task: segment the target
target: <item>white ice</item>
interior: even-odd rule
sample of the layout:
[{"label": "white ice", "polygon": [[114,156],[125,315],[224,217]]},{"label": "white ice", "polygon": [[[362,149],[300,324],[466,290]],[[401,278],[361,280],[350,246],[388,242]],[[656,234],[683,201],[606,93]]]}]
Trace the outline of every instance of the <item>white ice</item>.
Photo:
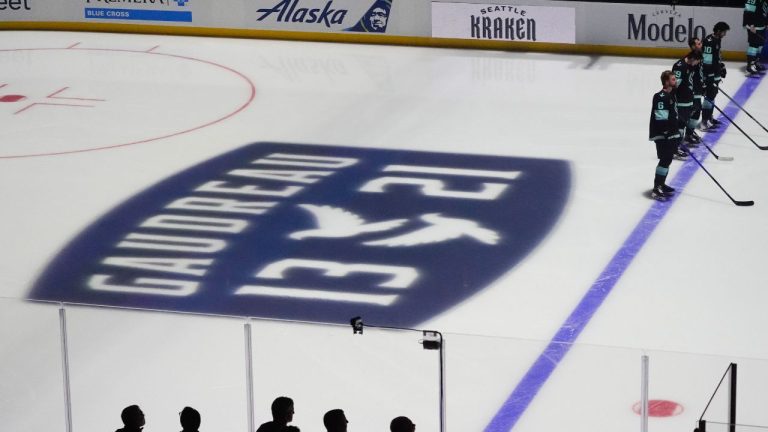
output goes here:
[{"label": "white ice", "polygon": [[[22,302],[39,272],[72,237],[114,206],[170,174],[251,142],[271,141],[569,160],[573,173],[572,193],[559,223],[533,253],[486,290],[419,327],[438,329],[446,334],[448,431],[481,432],[653,202],[644,195],[651,186],[656,157],[646,134],[652,94],[660,88],[659,72],[671,68],[672,60],[276,41],[79,33],[3,32],[0,40],[0,93],[46,96],[69,86],[83,93],[65,93],[77,107],[36,106],[17,116],[19,102],[0,104],[0,330],[0,422],[7,431],[64,431],[58,307]],[[690,430],[729,361],[740,363],[741,422],[768,425],[764,402],[768,393],[767,294],[768,157],[731,126],[713,149],[735,158],[729,163],[707,158],[704,164],[736,199],[757,201],[754,207],[736,208],[702,171],[697,172],[515,427],[515,431],[610,431],[639,429],[639,418],[631,409],[640,398],[640,355],[651,356],[651,398],[675,400],[685,408],[679,415],[651,420],[651,431]],[[146,432],[180,429],[176,413],[189,404],[203,414],[202,431],[243,431],[247,429],[243,321],[238,319],[67,306],[74,431],[85,432],[118,429],[120,408],[136,402],[148,413]],[[297,400],[295,423],[305,431],[321,431],[323,411],[344,407],[353,431],[387,430],[389,418],[408,414],[422,431],[438,431],[437,355],[418,346],[419,334],[373,331],[354,338],[348,328],[278,322],[252,321],[256,422],[267,421],[269,402],[283,393]],[[765,86],[760,87],[743,107],[768,124]],[[768,144],[768,134],[742,113],[734,120],[761,144]],[[745,79],[734,62],[722,87],[732,96]],[[97,110],[95,99],[120,100],[120,105]],[[250,89],[238,72],[255,84],[255,97],[249,105]],[[149,50],[170,55],[161,59],[137,53]],[[173,58],[204,59],[190,66]],[[682,163],[674,161],[670,175],[674,177]],[[134,144],[95,151],[79,150]],[[196,130],[210,119],[222,120]]]}]

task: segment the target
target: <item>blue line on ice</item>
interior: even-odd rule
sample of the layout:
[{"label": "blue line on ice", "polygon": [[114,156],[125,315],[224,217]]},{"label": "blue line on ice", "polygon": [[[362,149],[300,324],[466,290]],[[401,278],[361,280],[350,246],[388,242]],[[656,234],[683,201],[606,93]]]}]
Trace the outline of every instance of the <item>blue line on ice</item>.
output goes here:
[{"label": "blue line on ice", "polygon": [[[564,323],[515,388],[485,429],[485,432],[508,432],[513,428],[552,373],[568,352],[573,344],[639,252],[675,201],[675,199],[664,203],[655,201],[589,289]],[[700,167],[690,159],[681,168],[671,182],[672,187],[681,189],[688,183]],[[762,79],[747,78],[732,97],[742,106],[756,90]],[[712,147],[718,142],[729,125],[726,121],[717,132],[708,133],[706,142]],[[739,110],[735,104],[729,103],[724,110],[729,117],[735,118]],[[709,154],[703,147],[693,154],[702,162]]]}]

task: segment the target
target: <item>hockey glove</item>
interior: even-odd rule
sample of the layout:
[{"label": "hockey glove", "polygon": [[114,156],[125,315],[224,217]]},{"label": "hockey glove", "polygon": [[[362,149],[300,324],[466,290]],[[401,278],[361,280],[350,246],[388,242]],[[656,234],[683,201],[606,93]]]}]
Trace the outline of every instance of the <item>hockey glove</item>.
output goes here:
[{"label": "hockey glove", "polygon": [[727,73],[724,63],[720,63],[719,66],[720,66],[720,70],[719,75],[720,73],[721,78],[725,78]]}]

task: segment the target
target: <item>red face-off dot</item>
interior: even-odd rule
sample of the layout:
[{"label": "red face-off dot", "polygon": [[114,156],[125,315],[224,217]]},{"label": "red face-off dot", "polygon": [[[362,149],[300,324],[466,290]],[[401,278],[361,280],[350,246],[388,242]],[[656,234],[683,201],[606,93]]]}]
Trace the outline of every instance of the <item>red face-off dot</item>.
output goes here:
[{"label": "red face-off dot", "polygon": [[0,102],[7,103],[15,102],[20,101],[26,99],[26,97],[22,95],[5,95],[1,97],[0,98]]},{"label": "red face-off dot", "polygon": [[[680,415],[684,410],[683,406],[673,401],[665,400],[649,400],[648,413],[649,417],[670,417]],[[639,415],[640,411],[641,403],[639,402],[633,405],[633,411]]]}]

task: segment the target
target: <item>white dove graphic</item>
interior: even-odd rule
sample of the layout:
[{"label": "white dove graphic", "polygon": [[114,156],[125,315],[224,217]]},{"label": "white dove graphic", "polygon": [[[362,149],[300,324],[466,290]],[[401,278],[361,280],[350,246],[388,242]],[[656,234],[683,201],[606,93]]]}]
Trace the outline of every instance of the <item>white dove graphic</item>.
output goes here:
[{"label": "white dove graphic", "polygon": [[386,239],[366,242],[362,244],[370,246],[403,247],[442,242],[455,239],[466,236],[486,244],[495,245],[499,241],[500,237],[495,231],[484,228],[474,221],[465,219],[444,217],[439,213],[423,214],[420,219],[431,224],[431,225],[425,228],[398,236]]},{"label": "white dove graphic", "polygon": [[290,239],[301,240],[307,238],[336,238],[353,237],[365,233],[385,231],[399,227],[408,221],[408,219],[398,219],[372,223],[368,223],[359,216],[355,214],[340,208],[328,206],[320,206],[308,204],[302,204],[297,206],[308,211],[314,216],[317,227],[316,229],[306,230],[295,232],[289,235]]}]

